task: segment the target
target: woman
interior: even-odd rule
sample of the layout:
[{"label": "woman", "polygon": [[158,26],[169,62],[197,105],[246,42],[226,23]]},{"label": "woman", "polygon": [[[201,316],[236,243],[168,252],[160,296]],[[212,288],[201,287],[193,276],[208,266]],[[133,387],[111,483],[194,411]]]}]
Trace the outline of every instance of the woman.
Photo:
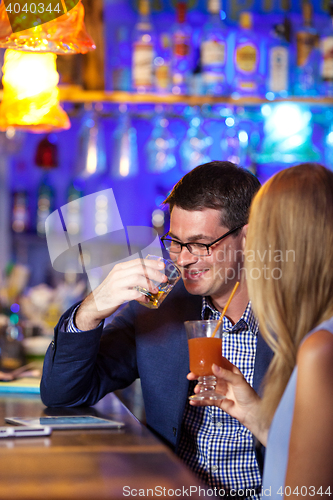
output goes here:
[{"label": "woman", "polygon": [[[245,380],[236,366],[230,371],[214,366],[213,370],[218,379],[217,390],[226,395],[226,399],[216,404],[247,427],[267,447],[263,483],[263,498],[329,498],[333,493],[333,269],[333,172],[317,164],[306,163],[281,171],[269,180],[259,191],[252,204],[246,246],[246,270],[249,293],[255,311],[259,319],[260,330],[275,354],[267,373],[262,399],[258,396]],[[187,377],[192,380],[196,377],[192,373]]]}]

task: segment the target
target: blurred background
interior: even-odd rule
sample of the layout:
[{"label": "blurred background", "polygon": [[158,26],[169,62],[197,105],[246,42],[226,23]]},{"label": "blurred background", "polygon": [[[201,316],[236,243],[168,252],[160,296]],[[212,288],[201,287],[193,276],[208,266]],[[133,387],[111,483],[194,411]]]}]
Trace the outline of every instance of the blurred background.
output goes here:
[{"label": "blurred background", "polygon": [[[67,37],[50,42],[45,23],[43,33],[34,28],[33,36],[45,42],[47,49],[29,45],[18,32],[8,37],[4,8],[21,22],[25,3],[2,1],[0,9],[0,61],[2,85],[0,115],[0,319],[2,330],[1,364],[4,370],[22,365],[22,340],[29,358],[42,357],[60,314],[73,303],[81,299],[87,291],[86,275],[69,269],[62,273],[53,269],[47,247],[45,221],[51,213],[70,203],[67,230],[76,236],[88,224],[95,228],[96,238],[108,232],[108,213],[97,203],[88,215],[81,213],[79,198],[112,188],[123,225],[152,227],[161,235],[168,231],[169,216],[162,203],[176,182],[195,166],[213,160],[230,160],[248,169],[263,182],[277,171],[299,162],[317,161],[331,168],[333,156],[333,3],[329,1],[247,0],[189,0],[185,2],[166,0],[83,0],[75,3],[84,8],[84,16],[73,18],[71,31],[65,24],[62,28]],[[37,92],[43,70],[35,69],[32,59],[18,72],[20,55],[38,56],[38,64],[45,52],[51,53],[59,76],[54,77],[58,95],[55,121],[37,100],[44,91]],[[28,118],[21,86],[30,83],[33,89],[28,108],[39,112],[41,122]],[[28,2],[27,17],[34,12],[33,2]],[[10,339],[12,352],[6,355]]]}]

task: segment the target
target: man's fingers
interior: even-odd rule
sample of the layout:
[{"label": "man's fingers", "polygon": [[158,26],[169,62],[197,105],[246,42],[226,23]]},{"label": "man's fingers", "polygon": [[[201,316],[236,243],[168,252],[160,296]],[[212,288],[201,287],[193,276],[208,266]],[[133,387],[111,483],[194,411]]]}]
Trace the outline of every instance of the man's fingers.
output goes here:
[{"label": "man's fingers", "polygon": [[[133,261],[129,261],[132,265],[123,265],[128,263],[118,265],[111,271],[110,275],[110,280],[114,281],[119,281],[121,287],[126,286],[126,278],[132,277],[136,277],[140,276],[144,278],[146,282],[136,283],[132,286],[138,285],[143,286],[146,288],[155,286],[168,280],[163,271],[164,266],[160,267],[160,263],[156,261],[153,261],[137,259]],[[149,262],[149,265],[144,264]]]},{"label": "man's fingers", "polygon": [[164,269],[164,264],[162,260],[153,260],[149,259],[137,258],[138,259],[133,259],[129,260],[120,263],[115,266],[125,270],[126,269],[137,266],[138,265],[143,265],[147,267],[150,267],[154,269]]}]

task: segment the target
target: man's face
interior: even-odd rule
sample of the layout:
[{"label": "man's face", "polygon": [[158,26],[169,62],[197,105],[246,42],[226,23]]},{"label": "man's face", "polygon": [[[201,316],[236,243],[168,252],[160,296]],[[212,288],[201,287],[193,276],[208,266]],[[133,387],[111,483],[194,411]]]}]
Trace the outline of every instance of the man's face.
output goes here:
[{"label": "man's face", "polygon": [[[211,247],[211,256],[198,256],[191,254],[184,246],[180,254],[171,253],[170,257],[175,261],[181,270],[184,283],[188,292],[195,295],[209,296],[217,300],[227,294],[239,278],[239,270],[242,266],[243,258],[242,240],[244,236],[242,230],[238,236],[231,235]],[[183,243],[195,242],[209,244],[226,233],[231,229],[221,225],[220,221],[221,215],[220,211],[208,208],[201,211],[188,211],[175,206],[171,213],[169,236]]]}]

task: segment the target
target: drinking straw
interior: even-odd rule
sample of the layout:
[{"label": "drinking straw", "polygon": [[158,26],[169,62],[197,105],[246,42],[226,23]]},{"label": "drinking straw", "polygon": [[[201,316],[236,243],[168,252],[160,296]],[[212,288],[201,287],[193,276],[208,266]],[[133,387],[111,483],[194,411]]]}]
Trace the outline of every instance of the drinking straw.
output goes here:
[{"label": "drinking straw", "polygon": [[214,337],[220,326],[222,322],[223,318],[226,313],[227,310],[236,291],[240,283],[241,282],[237,281],[226,304],[221,315],[215,328],[211,337],[212,338]]}]

